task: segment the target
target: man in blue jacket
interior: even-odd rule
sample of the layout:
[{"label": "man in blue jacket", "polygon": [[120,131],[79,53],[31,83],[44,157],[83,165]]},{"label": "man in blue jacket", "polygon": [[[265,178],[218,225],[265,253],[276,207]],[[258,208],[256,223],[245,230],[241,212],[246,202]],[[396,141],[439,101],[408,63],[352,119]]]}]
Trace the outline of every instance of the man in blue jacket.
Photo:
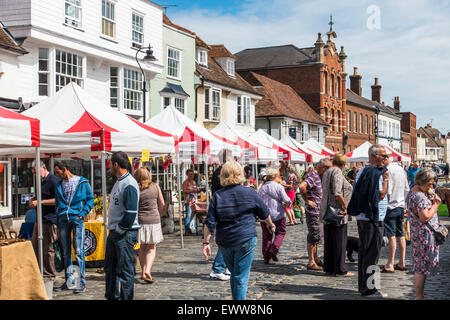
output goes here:
[{"label": "man in blue jacket", "polygon": [[[74,289],[73,293],[80,293],[85,291],[85,259],[84,246],[85,238],[84,217],[90,212],[94,205],[94,198],[92,190],[87,180],[83,177],[72,174],[67,164],[63,162],[56,162],[54,167],[55,173],[61,180],[57,185],[57,190],[55,199],[56,213],[56,222],[59,233],[59,237],[62,247],[65,272],[65,282],[61,287],[55,288],[55,291],[60,291]],[[79,268],[74,268],[71,256],[71,235],[73,232],[73,246],[75,254],[76,263]]]}]

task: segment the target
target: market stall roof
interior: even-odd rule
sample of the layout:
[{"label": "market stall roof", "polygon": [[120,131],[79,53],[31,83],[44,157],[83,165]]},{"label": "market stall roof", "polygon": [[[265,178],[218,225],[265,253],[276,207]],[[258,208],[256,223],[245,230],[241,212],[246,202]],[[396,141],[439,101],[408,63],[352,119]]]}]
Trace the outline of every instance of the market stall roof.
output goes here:
[{"label": "market stall roof", "polygon": [[306,147],[296,140],[289,136],[287,136],[280,141],[284,143],[294,149],[298,149],[303,152],[307,154],[306,160],[309,162],[318,163],[321,159],[325,158],[325,155],[321,154]]},{"label": "market stall roof", "polygon": [[[93,97],[76,84],[72,82],[47,99],[25,111],[24,115],[39,119],[41,126],[41,152],[49,154],[86,156],[96,154],[100,151],[122,151],[132,154],[140,154],[143,149],[148,149],[152,153],[163,154],[174,153],[175,142],[171,136],[162,136],[144,129],[128,118],[125,114],[112,108]],[[22,150],[21,154],[28,154],[28,150]]]},{"label": "market stall roof", "polygon": [[40,135],[39,120],[23,115],[7,109],[0,106],[0,148],[19,147],[33,147],[40,146]]},{"label": "market stall roof", "polygon": [[259,144],[255,142],[251,142],[246,138],[243,137],[235,130],[225,122],[221,121],[215,128],[210,131],[212,134],[223,141],[228,141],[231,143],[235,143],[239,145],[243,151],[243,158],[250,161],[254,160],[265,161],[273,161],[277,160],[277,153],[276,149],[270,148]]},{"label": "market stall roof", "polygon": [[367,141],[352,151],[346,154],[346,158],[347,157],[349,162],[368,162],[369,158],[368,154],[369,148],[373,145],[369,142]]},{"label": "market stall roof", "polygon": [[223,149],[231,151],[233,156],[239,157],[241,154],[241,148],[236,144],[226,142],[217,138],[205,128],[192,120],[180,112],[173,106],[169,106],[146,122],[145,124],[157,129],[167,132],[178,137],[178,146],[181,158],[197,158],[209,155],[218,156]]},{"label": "market stall roof", "polygon": [[254,141],[270,148],[274,148],[278,150],[279,160],[289,160],[295,162],[306,162],[306,154],[298,150],[293,149],[282,142],[274,138],[261,129],[259,129],[253,134],[248,137],[249,141]]},{"label": "market stall roof", "polygon": [[411,161],[411,157],[394,150],[394,149],[387,145],[382,145],[387,149],[387,153],[392,155],[393,161],[403,162],[407,162],[410,163]]},{"label": "market stall roof", "polygon": [[303,145],[309,149],[321,154],[325,156],[331,157],[334,156],[334,152],[328,148],[324,146],[314,139],[312,138],[311,138],[307,140]]}]

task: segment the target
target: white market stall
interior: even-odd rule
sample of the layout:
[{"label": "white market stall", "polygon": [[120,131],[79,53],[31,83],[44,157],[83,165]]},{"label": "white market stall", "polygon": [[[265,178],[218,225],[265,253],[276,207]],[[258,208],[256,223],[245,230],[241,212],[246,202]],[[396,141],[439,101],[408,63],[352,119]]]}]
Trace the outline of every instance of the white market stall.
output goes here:
[{"label": "white market stall", "polygon": [[312,138],[309,139],[302,145],[309,149],[330,158],[334,156],[334,152],[328,148],[324,146],[314,139]]},{"label": "white market stall", "polygon": [[289,136],[286,136],[285,138],[280,141],[284,143],[288,146],[294,149],[298,149],[303,152],[307,154],[307,162],[311,162],[316,163],[320,161],[322,159],[326,156],[322,154],[312,150],[306,147],[296,140]]},{"label": "white market stall", "polygon": [[346,154],[347,159],[348,157],[348,162],[368,162],[369,158],[368,154],[369,148],[373,145],[369,142],[367,141],[352,151]]}]

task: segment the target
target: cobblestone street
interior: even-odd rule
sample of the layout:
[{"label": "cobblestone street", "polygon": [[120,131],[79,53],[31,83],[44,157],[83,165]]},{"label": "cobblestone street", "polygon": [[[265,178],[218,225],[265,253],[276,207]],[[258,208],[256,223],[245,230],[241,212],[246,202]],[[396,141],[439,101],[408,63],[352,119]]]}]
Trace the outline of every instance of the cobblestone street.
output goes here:
[{"label": "cobblestone street", "polygon": [[[357,262],[348,263],[349,270],[356,274],[350,277],[329,277],[322,272],[308,271],[306,267],[307,262],[306,243],[306,225],[288,226],[288,231],[280,252],[280,261],[266,266],[262,260],[260,228],[258,225],[258,243],[250,278],[247,298],[251,300],[311,300],[362,299],[357,290]],[[213,245],[213,255],[207,263],[202,254],[202,236],[189,236],[184,238],[185,249],[181,249],[179,235],[176,233],[164,236],[166,240],[158,246],[156,260],[151,274],[156,281],[152,284],[144,284],[137,274],[135,285],[135,299],[156,300],[184,299],[193,300],[220,300],[231,299],[231,294],[229,281],[211,280],[209,276],[217,246]],[[425,295],[427,299],[450,299],[450,241],[440,248],[440,274],[434,277],[429,277],[426,282]],[[388,294],[387,299],[395,299],[410,300],[414,298],[413,273],[397,271],[392,274],[381,274],[381,291]],[[86,273],[87,289],[85,293],[76,295],[69,291],[53,294],[54,300],[83,300],[104,299],[104,275],[96,273],[96,269],[87,269]],[[348,227],[348,235],[357,235],[356,222],[352,221]],[[411,246],[407,246],[407,268],[411,269]],[[386,263],[387,250],[384,246],[379,264],[380,266]],[[449,217],[440,217],[441,223],[450,225]],[[59,273],[55,286],[62,284],[63,274]],[[322,246],[318,254],[322,256]],[[136,265],[139,273],[139,264]]]}]

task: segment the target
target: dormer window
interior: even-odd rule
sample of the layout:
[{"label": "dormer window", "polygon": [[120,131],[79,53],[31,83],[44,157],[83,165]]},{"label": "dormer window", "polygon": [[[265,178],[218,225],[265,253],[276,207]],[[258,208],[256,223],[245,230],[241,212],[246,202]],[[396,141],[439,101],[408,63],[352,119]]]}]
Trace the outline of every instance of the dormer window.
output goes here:
[{"label": "dormer window", "polygon": [[206,50],[198,50],[198,55],[197,60],[200,65],[207,67],[208,65],[207,61],[208,59],[208,54]]},{"label": "dormer window", "polygon": [[235,75],[235,64],[233,60],[227,60],[226,67],[226,71],[228,75],[233,76]]}]

